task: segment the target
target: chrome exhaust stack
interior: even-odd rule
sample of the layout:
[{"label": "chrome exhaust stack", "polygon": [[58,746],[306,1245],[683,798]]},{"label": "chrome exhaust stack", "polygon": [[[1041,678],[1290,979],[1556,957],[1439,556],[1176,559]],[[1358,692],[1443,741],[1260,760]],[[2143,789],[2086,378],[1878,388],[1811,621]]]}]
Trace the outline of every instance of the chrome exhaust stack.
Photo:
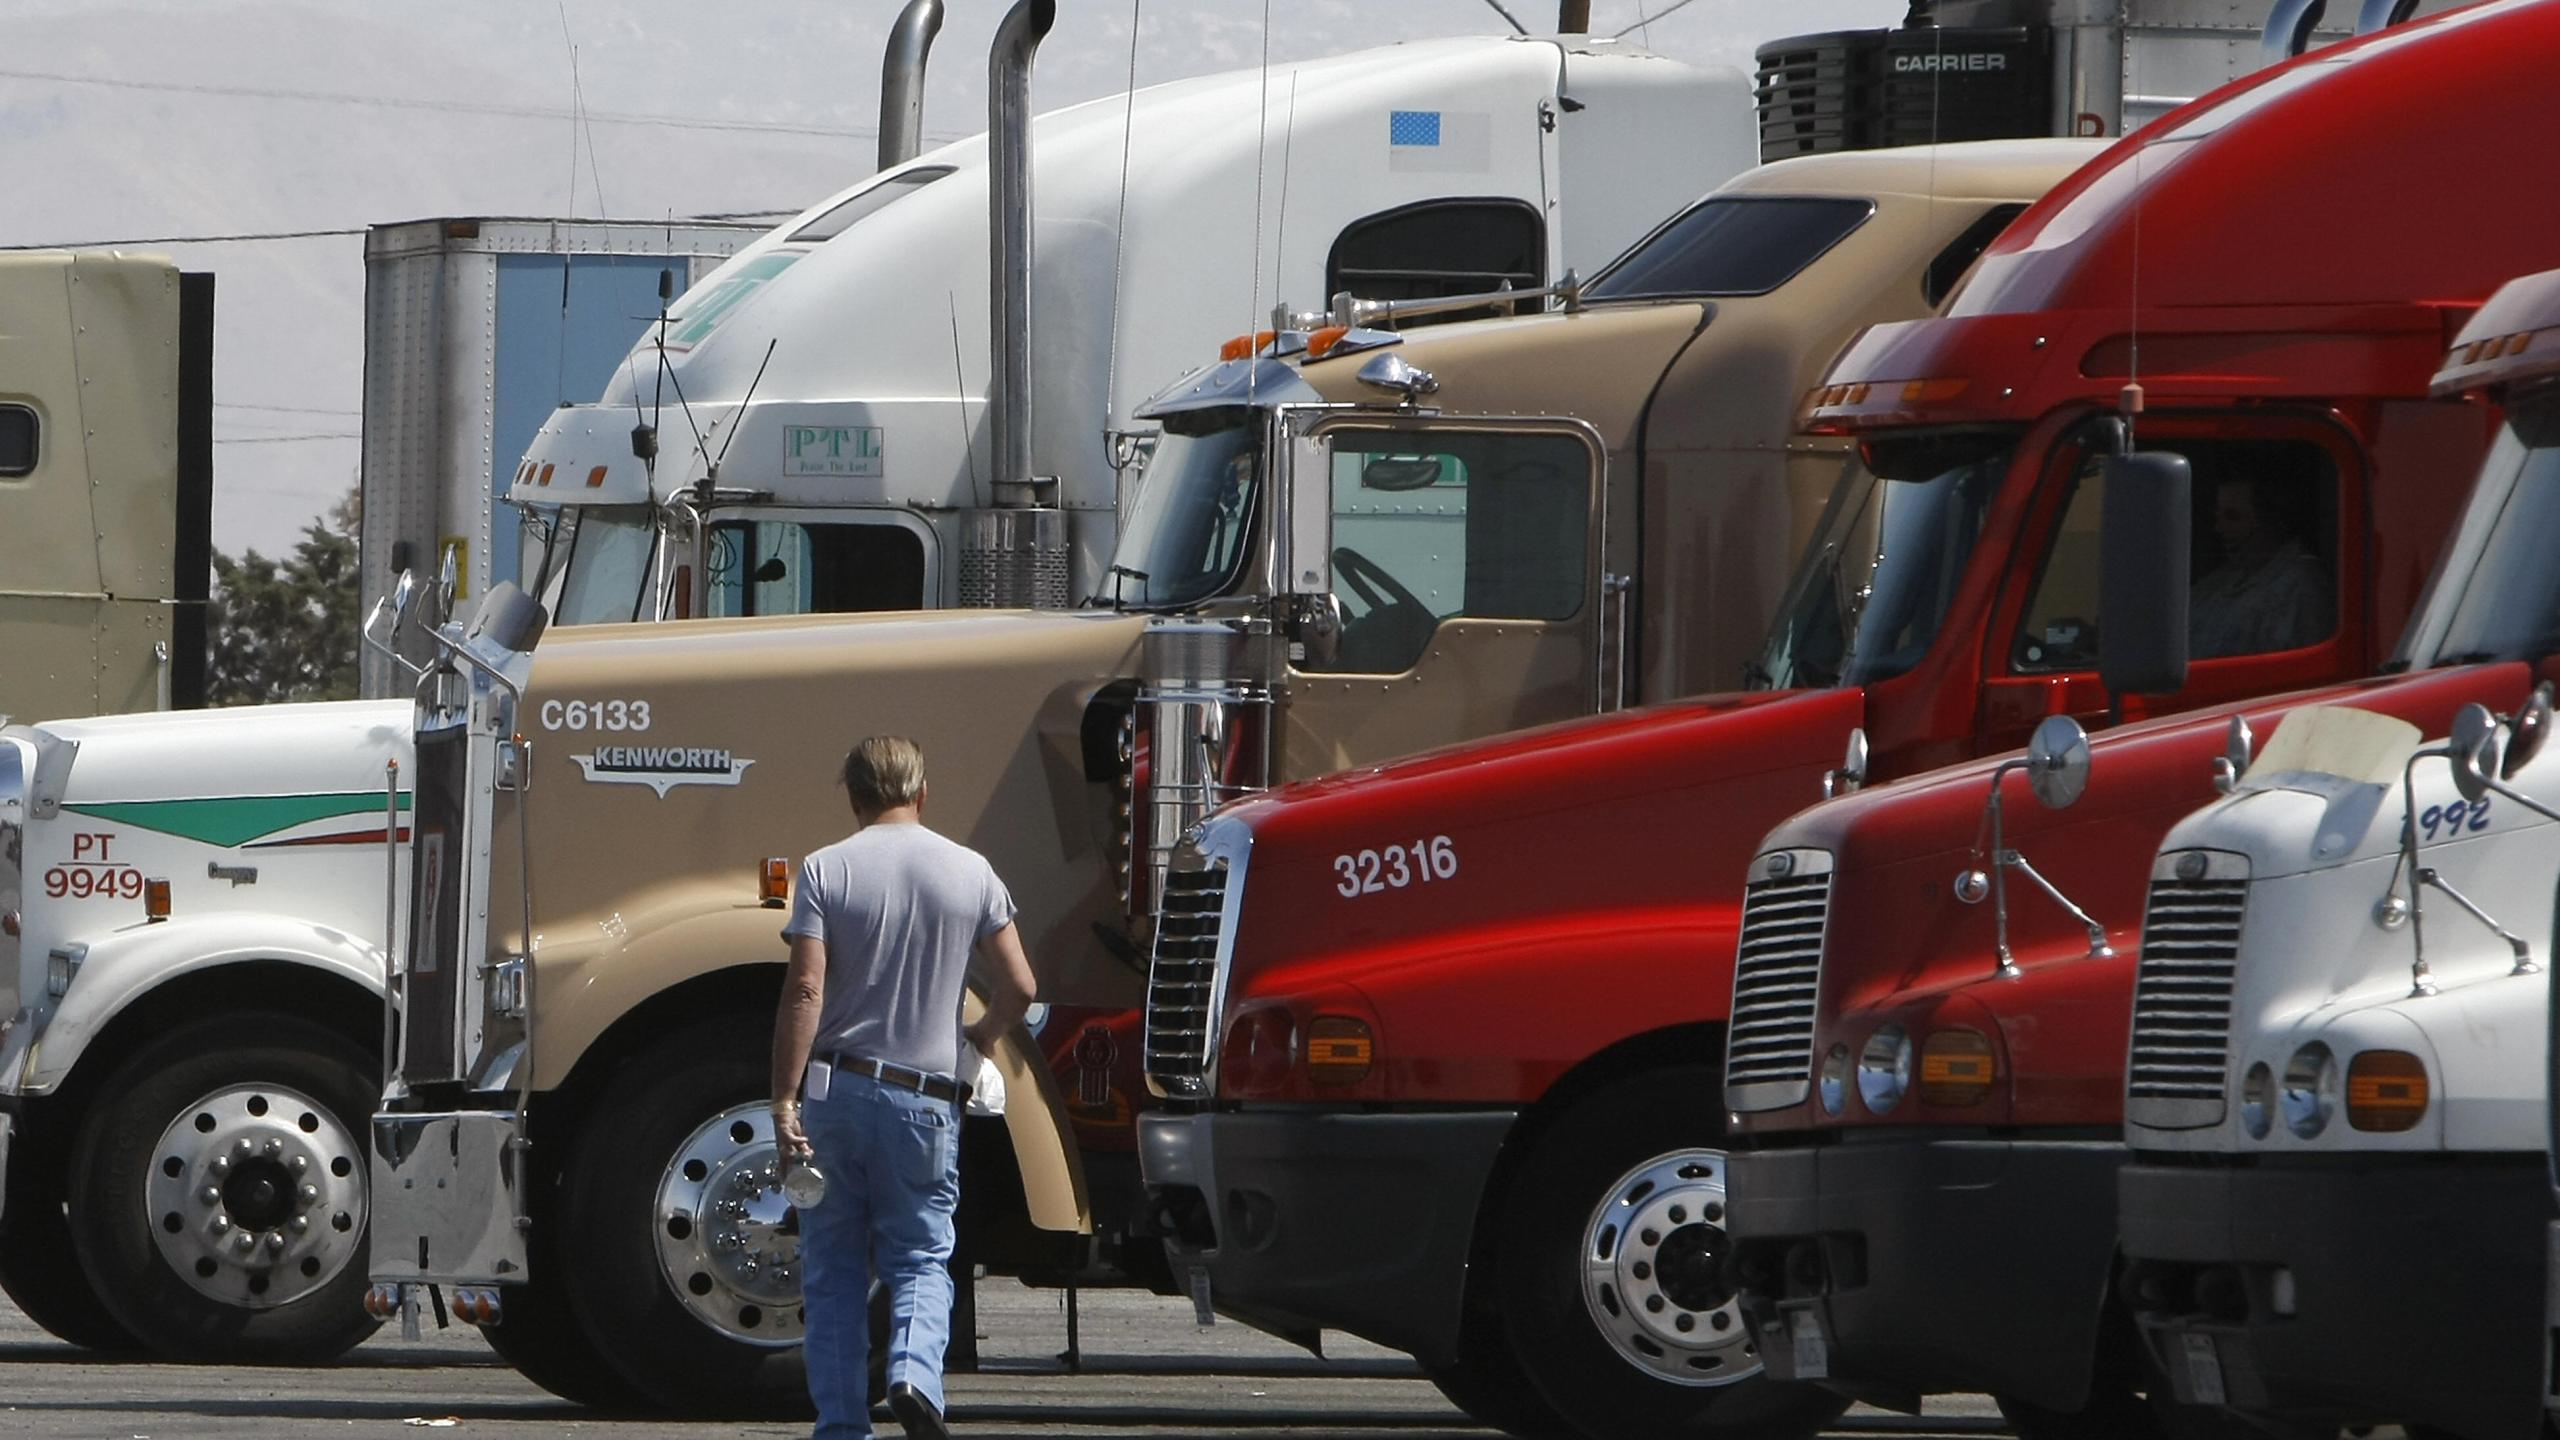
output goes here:
[{"label": "chrome exhaust stack", "polygon": [[883,62],[878,143],[878,167],[884,171],[915,158],[921,147],[924,88],[929,51],[944,21],[944,0],[908,0],[892,27]]},{"label": "chrome exhaust stack", "polygon": [[972,513],[963,545],[958,598],[961,606],[1063,608],[1071,603],[1070,552],[1066,512],[1059,507],[1059,480],[1032,474],[1030,372],[1033,274],[1030,81],[1036,50],[1056,20],[1055,0],[1019,0],[1001,23],[991,48],[988,77],[988,131],[991,263],[991,445],[995,508]]}]

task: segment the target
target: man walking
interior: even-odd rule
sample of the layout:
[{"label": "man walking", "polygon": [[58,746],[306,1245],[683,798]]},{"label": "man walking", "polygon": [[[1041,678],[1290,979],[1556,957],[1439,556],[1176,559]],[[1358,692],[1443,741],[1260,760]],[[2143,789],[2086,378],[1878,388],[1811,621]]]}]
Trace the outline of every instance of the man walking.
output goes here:
[{"label": "man walking", "polygon": [[987,1009],[964,1037],[976,1051],[988,1051],[1028,1008],[1035,985],[1013,921],[1016,906],[984,857],[924,827],[926,787],[921,749],[910,739],[874,735],[853,746],[841,773],[857,820],[854,834],[806,858],[783,934],[791,950],[775,1031],[772,1094],[777,1141],[786,1156],[812,1153],[828,1180],[824,1200],[801,1214],[808,1384],[819,1414],[815,1440],[871,1436],[867,1397],[868,1295],[874,1265],[891,1296],[888,1403],[910,1437],[947,1438],[941,1370],[950,1330],[959,1125],[971,1071],[962,1069],[962,1002],[972,954],[978,956]]}]

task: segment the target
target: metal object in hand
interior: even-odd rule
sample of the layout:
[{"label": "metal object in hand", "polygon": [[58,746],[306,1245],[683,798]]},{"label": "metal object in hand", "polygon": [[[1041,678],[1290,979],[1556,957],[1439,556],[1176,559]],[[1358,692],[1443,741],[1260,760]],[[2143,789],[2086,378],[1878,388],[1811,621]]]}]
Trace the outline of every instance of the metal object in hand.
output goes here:
[{"label": "metal object in hand", "polygon": [[786,1198],[795,1209],[806,1210],[814,1208],[822,1203],[826,1195],[827,1179],[814,1161],[804,1157],[791,1160],[786,1168],[781,1187]]}]

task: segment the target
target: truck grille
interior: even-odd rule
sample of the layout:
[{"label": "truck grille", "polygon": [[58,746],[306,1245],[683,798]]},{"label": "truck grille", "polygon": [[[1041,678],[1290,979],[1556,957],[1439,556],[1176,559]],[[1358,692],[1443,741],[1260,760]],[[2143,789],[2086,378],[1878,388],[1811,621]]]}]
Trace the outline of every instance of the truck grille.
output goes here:
[{"label": "truck grille", "polygon": [[2128,1120],[2161,1128],[2192,1128],[2219,1123],[2224,1115],[2230,1017],[2247,892],[2246,858],[2226,852],[2187,850],[2163,854],[2154,866],[2134,995],[2127,1092]]},{"label": "truck grille", "polygon": [[1186,845],[1165,877],[1150,967],[1144,1034],[1145,1070],[1154,1088],[1170,1098],[1201,1098],[1209,1093],[1217,1012],[1219,966],[1231,869],[1225,860],[1207,861]]},{"label": "truck grille", "polygon": [[1746,889],[1736,961],[1734,999],[1728,1045],[1726,1099],[1735,1109],[1774,1109],[1802,1102],[1810,1088],[1821,957],[1832,882],[1830,854],[1819,851],[1778,851],[1755,859]]}]

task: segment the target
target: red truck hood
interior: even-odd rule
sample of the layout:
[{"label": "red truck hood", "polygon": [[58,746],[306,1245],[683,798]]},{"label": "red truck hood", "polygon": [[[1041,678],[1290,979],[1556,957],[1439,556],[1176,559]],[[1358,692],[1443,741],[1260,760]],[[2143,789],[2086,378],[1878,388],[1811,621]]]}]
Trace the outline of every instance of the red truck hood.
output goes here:
[{"label": "red truck hood", "polygon": [[[1818,805],[1772,830],[1763,848],[1819,848],[1835,855],[1814,1056],[1841,1042],[1855,1052],[1879,1025],[1894,1019],[1921,1036],[1937,1018],[1994,1026],[2006,1085],[1989,1106],[1931,1116],[1907,1101],[1892,1123],[2114,1125],[2120,1115],[2122,1062],[2151,861],[2171,826],[2214,798],[2211,761],[2223,751],[2230,715],[2245,714],[2262,746],[2293,707],[2340,702],[2399,716],[2429,735],[2445,734],[2455,710],[2473,699],[2503,710],[2521,701],[2533,680],[2527,666],[2506,663],[2383,677],[2122,726],[2095,736],[2088,789],[2071,809],[2050,812],[2033,799],[2021,774],[2004,780],[2005,841],[2105,928],[2116,955],[2092,959],[2086,930],[2014,870],[2008,878],[2009,942],[2022,973],[1998,976],[1993,905],[1960,903],[1951,893],[1957,874],[1979,863],[1973,853],[1993,767],[2016,752]],[[1746,1117],[1746,1129],[1769,1131],[1873,1122],[1853,1102],[1841,1120],[1825,1117],[1811,1104]]]}]

